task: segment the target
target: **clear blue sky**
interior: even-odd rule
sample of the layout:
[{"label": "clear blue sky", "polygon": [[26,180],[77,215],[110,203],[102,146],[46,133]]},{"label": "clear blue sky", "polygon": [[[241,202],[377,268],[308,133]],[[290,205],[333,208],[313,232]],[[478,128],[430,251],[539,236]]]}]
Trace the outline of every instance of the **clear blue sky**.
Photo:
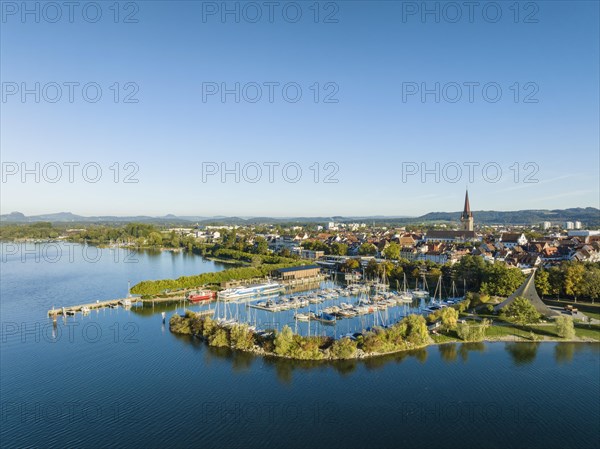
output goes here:
[{"label": "clear blue sky", "polygon": [[[467,184],[474,210],[505,210],[599,206],[599,3],[595,1],[540,1],[535,9],[522,1],[517,24],[512,2],[500,2],[502,17],[493,24],[494,10],[475,9],[472,24],[466,7],[457,23],[451,23],[457,12],[441,2],[439,24],[432,15],[408,14],[415,3],[344,1],[320,4],[319,23],[314,23],[314,2],[298,2],[303,17],[291,24],[296,11],[290,6],[285,20],[279,3],[270,24],[268,7],[263,6],[259,23],[249,23],[257,12],[241,2],[239,24],[234,16],[202,15],[223,3],[141,1],[135,11],[123,1],[117,24],[110,2],[101,2],[102,16],[96,24],[85,21],[80,7],[74,11],[72,24],[66,7],[56,24],[54,9],[40,10],[39,24],[32,15],[21,16],[21,2],[4,2],[1,35],[1,75],[4,97],[1,104],[1,148],[5,172],[18,164],[79,162],[70,184],[66,167],[57,183],[46,182],[55,175],[50,166],[38,184],[30,174],[23,183],[18,175],[8,176],[1,185],[1,211],[34,214],[67,211],[84,215],[268,215],[272,216],[409,215],[461,209]],[[219,175],[202,180],[202,162],[235,164],[279,162],[270,184],[266,166],[258,183],[235,182],[232,174],[222,183]],[[203,102],[203,83],[247,86],[247,97],[256,95],[251,83],[277,82],[273,104],[264,85],[262,99],[256,103],[212,94]],[[419,175],[401,179],[405,162],[436,164],[456,163],[466,169],[456,183],[448,182],[457,175],[451,168],[437,183],[430,174],[423,183]],[[95,162],[104,170],[99,182],[90,184],[83,179],[81,165]],[[419,93],[402,98],[409,86],[434,88],[440,82],[440,103],[430,94],[422,102]],[[97,82],[103,93],[97,104],[84,101],[80,85]],[[296,104],[282,100],[282,84],[299,83],[303,96]],[[295,161],[303,170],[299,183],[284,181],[281,165]],[[497,82],[503,95],[495,104],[484,99],[480,86]],[[496,162],[503,172],[496,184],[483,178],[482,165]],[[40,82],[40,103],[33,96],[8,95],[13,86],[32,88]],[[127,161],[138,165],[137,183],[122,183]],[[123,103],[126,82],[136,83],[138,103]],[[329,161],[338,165],[337,183],[322,183]],[[63,84],[61,101],[50,103],[55,91],[51,83]],[[534,171],[527,163],[537,163],[536,183],[525,183],[525,175]],[[79,82],[70,104],[65,82]],[[115,104],[110,85],[120,82],[120,100]],[[470,182],[464,162],[479,163]],[[122,166],[117,184],[109,167],[116,162]],[[337,86],[336,103],[325,103],[322,98],[333,90]],[[314,183],[313,163],[321,164],[320,182]],[[462,99],[453,103],[455,84],[462,86]],[[319,82],[320,98],[316,104],[310,87]],[[476,82],[472,104],[465,82]],[[138,23],[121,23],[129,12]],[[514,101],[515,82],[519,83],[519,102]],[[329,13],[338,23],[322,23]],[[96,11],[89,9],[85,17],[92,21]],[[523,102],[528,93],[537,103]],[[514,163],[521,167],[516,181]],[[487,176],[497,176],[491,167]]]}]

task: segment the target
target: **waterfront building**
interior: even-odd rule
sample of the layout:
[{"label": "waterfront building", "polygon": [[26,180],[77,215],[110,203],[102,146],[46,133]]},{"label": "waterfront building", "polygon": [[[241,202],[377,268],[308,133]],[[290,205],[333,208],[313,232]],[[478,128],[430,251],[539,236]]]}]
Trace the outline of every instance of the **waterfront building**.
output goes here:
[{"label": "waterfront building", "polygon": [[295,280],[307,278],[316,277],[320,274],[321,268],[319,265],[305,265],[296,267],[282,268],[277,270],[273,273],[275,278],[285,281],[288,280]]}]

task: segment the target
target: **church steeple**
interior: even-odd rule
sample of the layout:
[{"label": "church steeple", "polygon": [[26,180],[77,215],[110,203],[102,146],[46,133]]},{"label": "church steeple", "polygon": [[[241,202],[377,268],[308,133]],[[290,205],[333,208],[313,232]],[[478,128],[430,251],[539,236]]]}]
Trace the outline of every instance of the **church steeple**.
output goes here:
[{"label": "church steeple", "polygon": [[462,224],[463,230],[468,231],[474,231],[474,221],[472,211],[471,213],[469,198],[467,189],[465,197],[464,209],[460,219]]}]

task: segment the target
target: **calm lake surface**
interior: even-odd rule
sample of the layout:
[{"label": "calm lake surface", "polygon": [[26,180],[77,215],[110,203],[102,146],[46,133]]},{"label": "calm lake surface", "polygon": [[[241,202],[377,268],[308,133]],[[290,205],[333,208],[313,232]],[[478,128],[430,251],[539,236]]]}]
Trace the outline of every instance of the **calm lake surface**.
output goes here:
[{"label": "calm lake surface", "polygon": [[0,307],[2,326],[0,361],[1,447],[227,447],[378,448],[385,447],[462,448],[481,447],[598,448],[600,412],[600,344],[534,343],[450,344],[411,353],[367,360],[335,363],[304,363],[258,358],[251,355],[210,348],[196,340],[171,334],[161,320],[160,311],[167,310],[169,315],[184,310],[176,305],[138,309],[104,309],[83,317],[79,315],[53,325],[46,315],[49,308],[126,296],[128,281],[176,277],[223,269],[223,265],[180,253],[129,253],[123,250],[29,245],[26,251],[2,244]]}]

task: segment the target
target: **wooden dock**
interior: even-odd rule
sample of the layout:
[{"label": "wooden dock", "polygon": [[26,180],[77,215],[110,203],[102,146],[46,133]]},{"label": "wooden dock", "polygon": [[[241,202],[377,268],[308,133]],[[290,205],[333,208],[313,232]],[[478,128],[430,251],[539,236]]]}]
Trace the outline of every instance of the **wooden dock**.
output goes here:
[{"label": "wooden dock", "polygon": [[[186,296],[171,296],[166,298],[142,299],[138,297],[126,298],[122,298],[110,300],[99,301],[92,303],[54,308],[47,312],[49,317],[56,317],[63,314],[67,315],[75,313],[81,313],[84,308],[91,310],[121,306],[121,302],[128,299],[133,303],[154,304],[187,301]],[[301,291],[310,285],[318,286],[319,283],[325,279],[325,275],[319,275],[314,277],[292,280],[278,281],[285,287],[287,294],[296,290]],[[227,283],[231,286],[234,285],[239,286],[248,285],[249,281],[264,282],[264,278],[256,279]],[[195,289],[186,289],[180,293],[184,294]]]}]

